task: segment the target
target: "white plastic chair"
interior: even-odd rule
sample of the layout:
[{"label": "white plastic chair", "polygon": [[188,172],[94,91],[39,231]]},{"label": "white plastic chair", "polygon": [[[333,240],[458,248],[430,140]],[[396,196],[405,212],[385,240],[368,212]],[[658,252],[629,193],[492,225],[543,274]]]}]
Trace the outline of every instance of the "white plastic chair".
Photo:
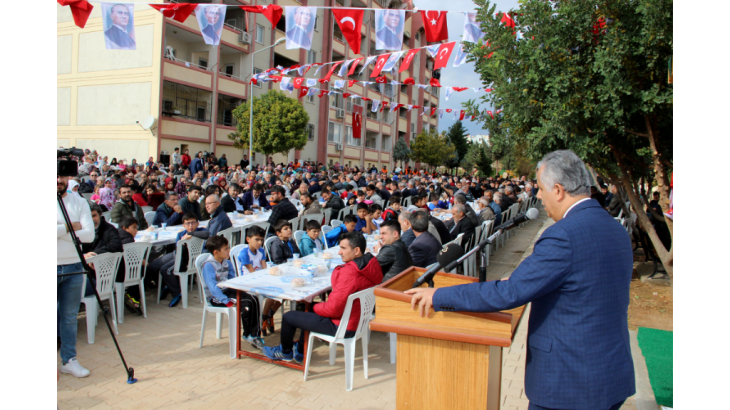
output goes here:
[{"label": "white plastic chair", "polygon": [[234,235],[236,233],[241,231],[241,227],[239,226],[232,226],[232,227],[219,231],[217,235],[225,237],[228,241],[230,247],[237,245],[237,241]]},{"label": "white plastic chair", "polygon": [[141,206],[143,213],[152,212],[153,212],[153,207],[151,206]]},{"label": "white plastic chair", "polygon": [[302,230],[299,230],[294,232],[293,237],[300,250],[301,248],[301,241],[302,237],[306,234],[306,232]]},{"label": "white plastic chair", "polygon": [[[116,276],[117,270],[123,254],[119,252],[114,253],[107,253],[95,256],[86,260],[87,263],[94,264],[94,268],[96,273],[96,289],[101,301],[109,300],[111,314],[115,334],[118,334],[118,329],[113,290],[113,286]],[[87,318],[87,339],[89,344],[93,344],[95,340],[95,328],[98,322],[99,307],[95,295],[84,297],[87,280],[85,277],[84,279],[81,291],[82,301],[85,305]]]},{"label": "white plastic chair", "polygon": [[[490,236],[492,232],[492,228],[494,227],[494,220],[489,221],[482,222],[481,229],[481,237],[478,241],[481,242]],[[485,252],[486,258],[485,257],[486,266],[489,266],[489,258],[491,250],[491,244],[487,244]]]},{"label": "white plastic chair", "polygon": [[[195,273],[195,259],[201,254],[204,240],[193,236],[192,238],[178,241],[176,247],[176,254],[173,274],[179,277],[180,281],[181,295],[183,308],[187,308],[188,288],[188,277]],[[187,244],[188,253],[189,257],[186,271],[180,271],[181,267],[183,248]],[[158,273],[158,291],[157,304],[159,304],[162,287],[162,273]],[[199,284],[202,303],[202,289]]]},{"label": "white plastic chair", "polygon": [[149,227],[153,226],[153,223],[156,213],[151,211],[150,212],[146,212],[144,215],[144,217]]},{"label": "white plastic chair", "polygon": [[339,226],[343,224],[343,221],[338,219],[332,219],[330,223],[331,227],[334,228]]},{"label": "white plastic chair", "polygon": [[259,223],[253,223],[249,225],[242,227],[241,232],[241,243],[245,245],[245,239],[247,231],[247,230],[253,226],[257,226],[262,228],[264,231],[264,237],[265,237],[269,228],[270,224],[267,222],[261,222]]},{"label": "white plastic chair", "polygon": [[91,197],[95,194],[91,193],[84,193],[80,194],[88,201],[91,201]]},{"label": "white plastic chair", "polygon": [[144,283],[144,277],[143,273],[148,261],[152,246],[151,243],[140,242],[138,243],[129,243],[123,245],[123,258],[125,266],[125,277],[123,283],[115,282],[114,285],[116,294],[117,312],[118,322],[123,324],[124,318],[124,294],[127,287],[131,286],[138,285],[140,290],[140,296],[144,317],[147,318]]},{"label": "white plastic chair", "polygon": [[321,224],[324,218],[324,214],[322,213],[318,213],[316,214],[312,214],[304,215],[300,217],[301,221],[301,228],[299,229],[306,230],[306,223],[311,220],[314,220]]},{"label": "white plastic chair", "polygon": [[292,226],[291,227],[292,231],[296,231],[300,229],[300,217],[295,217],[297,218],[290,219],[289,222]]},{"label": "white plastic chair", "polygon": [[273,240],[277,238],[276,236],[272,236],[264,241],[265,256],[267,257],[267,260],[273,262],[271,259],[270,246],[270,245],[273,241]]},{"label": "white plastic chair", "polygon": [[[236,359],[236,329],[238,316],[236,307],[215,307],[203,296],[203,301],[204,305],[200,339],[199,348],[202,349],[204,337],[207,314],[208,312],[216,314],[216,338],[221,340],[221,314],[225,314],[228,316],[229,334],[229,343],[230,359]],[[199,255],[194,262],[195,266],[195,271],[202,289],[207,287],[202,276],[203,261],[207,259],[208,255]]]},{"label": "white plastic chair", "polygon": [[[331,336],[315,332],[309,332],[307,352],[307,357],[304,374],[304,381],[307,380],[309,368],[312,358],[312,352],[314,337],[330,343],[330,353],[329,361],[330,365],[334,365],[336,354],[335,344],[343,344],[345,351],[346,390],[351,391],[353,386],[355,354],[357,340],[362,338],[363,362],[364,373],[366,380],[368,377],[368,348],[369,338],[368,331],[372,313],[375,305],[374,289],[370,288],[351,294],[348,298],[346,307],[342,316],[340,324],[335,335]],[[353,302],[358,299],[360,300],[360,318],[355,335],[351,338],[344,338],[351,313]]]},{"label": "white plastic chair", "polygon": [[[477,277],[477,266],[478,256],[479,252],[476,252],[466,259],[464,265],[464,273],[466,276]],[[467,250],[467,251],[473,249],[480,241],[482,229],[480,225],[475,228],[475,232],[472,238],[472,242]]]},{"label": "white plastic chair", "polygon": [[[242,276],[242,270],[244,267],[239,264],[238,256],[243,249],[248,246],[246,244],[242,244],[236,246],[231,249],[230,254],[230,259],[233,263],[234,268],[236,272],[236,276]],[[264,305],[265,297],[259,294],[252,294],[250,295],[258,297],[259,301],[259,304],[262,308]],[[260,316],[263,315],[263,309],[260,309]],[[263,322],[260,317],[259,319],[259,323]]]},{"label": "white plastic chair", "polygon": [[326,208],[323,213],[324,217],[324,222],[323,226],[328,225],[330,222],[332,214],[332,209],[330,208]]},{"label": "white plastic chair", "polygon": [[102,215],[105,219],[107,222],[111,222],[111,211],[106,211],[108,212],[103,212]]}]

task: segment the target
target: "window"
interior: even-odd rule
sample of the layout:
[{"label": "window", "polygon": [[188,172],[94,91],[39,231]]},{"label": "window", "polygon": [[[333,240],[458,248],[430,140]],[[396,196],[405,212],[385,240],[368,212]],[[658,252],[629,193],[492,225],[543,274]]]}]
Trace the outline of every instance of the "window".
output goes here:
[{"label": "window", "polygon": [[206,70],[207,70],[208,66],[208,60],[204,58],[199,58],[198,61],[198,65],[202,68]]},{"label": "window", "polygon": [[388,135],[383,135],[382,138],[382,144],[381,151],[390,152],[391,150],[391,137]]},{"label": "window", "polygon": [[420,40],[420,36],[418,31],[415,35],[415,39],[418,41]]},{"label": "window", "polygon": [[306,97],[306,101],[309,103],[314,103],[314,94],[308,94]]},{"label": "window", "polygon": [[342,125],[334,122],[329,122],[328,131],[328,142],[336,143],[340,143],[342,142],[341,135],[341,131]]},{"label": "window", "polygon": [[196,120],[201,122],[205,122],[206,120],[206,108],[202,107],[197,107]]},{"label": "window", "polygon": [[173,102],[169,100],[163,100],[163,111],[168,111],[168,112],[172,111],[173,106]]},{"label": "window", "polygon": [[417,135],[417,133],[413,132],[410,134],[412,135],[411,138],[413,140],[415,140]]},{"label": "window", "polygon": [[318,31],[318,15],[315,15],[314,26],[314,30],[317,31]]},{"label": "window", "polygon": [[226,64],[224,67],[224,75],[228,77],[234,76],[233,75],[234,69],[234,65],[232,64]]},{"label": "window", "polygon": [[366,148],[373,149],[373,150],[377,149],[377,134],[368,134],[366,137],[366,145],[365,143]]},{"label": "window", "polygon": [[312,124],[307,124],[308,138],[309,141],[314,141],[314,125]]},{"label": "window", "polygon": [[[254,68],[253,73],[254,75],[259,74],[263,72],[263,70],[256,68]],[[261,81],[257,81],[257,84],[253,86],[255,87],[260,88],[262,87],[262,83]]]},{"label": "window", "polygon": [[175,115],[180,118],[204,122],[211,122],[212,92],[167,81],[163,81],[163,115]]},{"label": "window", "polygon": [[394,95],[393,85],[389,83],[385,83],[383,89],[383,95],[387,97],[393,97]]},{"label": "window", "polygon": [[353,109],[352,107],[353,105],[352,99],[350,98],[348,98],[346,102],[346,112],[351,113]]},{"label": "window", "polygon": [[336,22],[333,21],[333,37],[341,42],[345,42],[343,34],[339,26]]},{"label": "window", "polygon": [[373,120],[378,121],[379,117],[379,112],[372,112],[372,102],[367,102],[367,104],[365,108],[366,112],[366,118],[369,119]]},{"label": "window", "polygon": [[255,36],[255,40],[257,43],[264,44],[264,27],[260,25],[257,24],[256,27]]},{"label": "window", "polygon": [[238,29],[237,28],[237,21],[234,17],[234,19],[227,19],[226,21],[226,25],[230,26],[230,27]]},{"label": "window", "polygon": [[366,36],[362,35],[361,37],[360,54],[363,55],[367,55],[368,49],[367,47],[368,45]]},{"label": "window", "polygon": [[332,107],[339,108],[343,108],[343,103],[342,94],[338,93],[337,93],[330,95],[330,104]]},{"label": "window", "polygon": [[414,133],[415,133],[415,123],[411,123],[411,132]]},{"label": "window", "polygon": [[282,32],[286,32],[286,17],[284,12],[281,16],[279,21],[276,26],[276,29]]},{"label": "window", "polygon": [[407,109],[402,107],[400,107],[399,110],[399,115],[400,117],[405,119],[407,114]]},{"label": "window", "polygon": [[352,127],[350,126],[346,126],[347,142],[347,144],[353,146],[357,146],[357,147],[361,146],[361,138],[353,138]]},{"label": "window", "polygon": [[311,50],[308,50],[307,53],[307,64],[311,64],[316,62],[316,52]]},{"label": "window", "polygon": [[407,95],[407,86],[405,85],[401,85],[400,88],[400,92],[405,95]]}]

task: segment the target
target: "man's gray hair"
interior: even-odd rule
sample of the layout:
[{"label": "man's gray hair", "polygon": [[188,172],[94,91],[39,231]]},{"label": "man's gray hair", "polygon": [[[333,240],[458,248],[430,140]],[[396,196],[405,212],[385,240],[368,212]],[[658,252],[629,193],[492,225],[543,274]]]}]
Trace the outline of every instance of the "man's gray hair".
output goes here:
[{"label": "man's gray hair", "polygon": [[399,218],[403,218],[402,219],[410,222],[410,220],[411,212],[407,211],[405,211],[400,213]]},{"label": "man's gray hair", "polygon": [[207,196],[211,198],[216,202],[220,202],[220,198],[219,196],[215,194],[211,194],[211,195]]},{"label": "man's gray hair", "polygon": [[466,215],[466,207],[462,204],[457,204],[453,206],[454,213],[455,212],[459,212],[464,215]]},{"label": "man's gray hair", "polygon": [[499,192],[495,192],[497,193],[494,193],[493,198],[494,202],[499,203],[501,203],[502,195],[503,194]]},{"label": "man's gray hair", "polygon": [[513,190],[512,186],[506,186],[504,190],[506,194],[512,193],[513,191]]},{"label": "man's gray hair", "polygon": [[405,186],[405,183],[401,181],[401,182],[398,183],[398,186],[402,188],[406,187]]},{"label": "man's gray hair", "polygon": [[460,194],[456,194],[454,197],[455,202],[461,204],[466,204],[466,196],[463,194],[459,193]]},{"label": "man's gray hair", "polygon": [[485,207],[489,206],[489,200],[485,197],[483,197],[479,199],[478,202]]},{"label": "man's gray hair", "polygon": [[173,196],[178,196],[178,193],[174,191],[166,191],[165,194],[165,199],[166,201],[170,199]]},{"label": "man's gray hair", "polygon": [[547,154],[543,158],[537,165],[537,170],[543,168],[540,180],[546,189],[551,189],[556,184],[560,184],[570,196],[586,195],[590,195],[590,188],[591,184],[589,175],[584,163],[575,153],[569,150],[558,150]]}]

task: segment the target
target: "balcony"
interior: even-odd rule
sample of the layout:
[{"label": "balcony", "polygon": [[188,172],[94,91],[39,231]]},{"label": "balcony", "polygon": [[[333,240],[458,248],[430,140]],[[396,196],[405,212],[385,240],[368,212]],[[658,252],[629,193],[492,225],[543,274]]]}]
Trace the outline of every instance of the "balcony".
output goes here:
[{"label": "balcony", "polygon": [[212,74],[209,69],[211,62],[210,58],[217,55],[215,47],[206,45],[201,35],[190,32],[168,23],[165,27],[165,49],[163,63],[163,74],[165,78],[197,87],[211,89],[212,83]]},{"label": "balcony", "polygon": [[163,116],[173,117],[200,122],[211,122],[212,91],[200,89],[180,84],[165,80],[163,84],[162,111]]},{"label": "balcony", "polygon": [[242,104],[244,100],[235,97],[231,97],[224,95],[218,95],[217,114],[217,125],[228,127],[237,127],[237,121],[232,112],[235,108]]}]

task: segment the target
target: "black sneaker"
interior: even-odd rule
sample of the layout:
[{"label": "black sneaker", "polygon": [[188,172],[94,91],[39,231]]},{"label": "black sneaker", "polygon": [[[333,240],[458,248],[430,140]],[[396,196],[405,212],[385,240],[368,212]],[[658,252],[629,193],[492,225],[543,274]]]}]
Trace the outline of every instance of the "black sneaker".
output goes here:
[{"label": "black sneaker", "polygon": [[169,294],[169,290],[167,287],[163,287],[160,293],[160,300],[162,300],[166,299]]}]

